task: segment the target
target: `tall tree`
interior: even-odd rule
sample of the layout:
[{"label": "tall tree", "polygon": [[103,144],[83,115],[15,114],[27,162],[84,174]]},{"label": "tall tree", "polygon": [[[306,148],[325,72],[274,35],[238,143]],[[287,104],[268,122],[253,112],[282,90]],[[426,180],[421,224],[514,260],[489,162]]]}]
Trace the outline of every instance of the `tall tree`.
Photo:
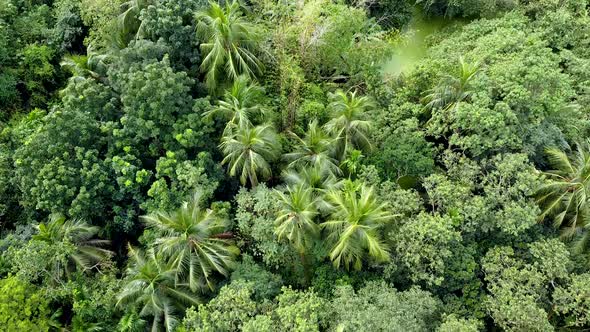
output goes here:
[{"label": "tall tree", "polygon": [[285,182],[289,185],[294,186],[302,184],[314,190],[315,193],[321,195],[327,191],[338,187],[339,183],[337,177],[328,169],[318,165],[308,167],[301,167],[297,169],[288,169],[283,172],[282,176]]},{"label": "tall tree", "polygon": [[275,233],[279,239],[287,238],[294,248],[298,251],[304,271],[305,280],[308,284],[311,279],[308,260],[306,258],[306,253],[310,252],[315,240],[319,237],[320,231],[319,225],[314,220],[319,213],[318,209],[321,205],[322,197],[317,195],[312,188],[303,183],[293,186],[288,186],[285,192],[276,191],[280,204],[280,208],[277,214],[275,222]]},{"label": "tall tree", "polygon": [[335,174],[339,174],[340,170],[335,159],[330,156],[330,150],[335,140],[326,133],[324,131],[318,124],[317,120],[313,120],[309,124],[308,128],[303,138],[301,138],[292,132],[291,135],[297,143],[295,150],[284,155],[285,159],[290,162],[288,166],[290,168],[318,166],[327,169]]},{"label": "tall tree", "polygon": [[244,75],[240,75],[233,83],[232,87],[225,92],[223,99],[219,101],[217,107],[203,114],[207,117],[217,115],[221,117],[226,123],[224,135],[231,135],[237,128],[246,127],[251,127],[253,122],[253,118],[264,114],[264,110],[260,103],[260,99],[264,92],[264,89],[255,83],[252,83],[250,79]]},{"label": "tall tree", "polygon": [[143,31],[142,26],[142,22],[140,18],[141,11],[149,6],[153,2],[150,0],[129,0],[121,3],[121,13],[117,18],[117,29],[116,34],[114,37],[114,45],[122,49],[127,46],[131,41],[140,37]]},{"label": "tall tree", "polygon": [[238,128],[237,132],[231,136],[224,136],[220,145],[225,157],[221,164],[228,164],[228,171],[231,176],[239,175],[241,183],[244,185],[248,180],[252,186],[256,186],[259,182],[259,174],[264,179],[271,177],[271,170],[269,162],[277,158],[280,151],[280,144],[277,136],[273,129],[270,125],[262,125],[262,126]]},{"label": "tall tree", "polygon": [[60,260],[56,260],[52,265],[54,275],[60,277],[64,274],[69,274],[75,268],[85,271],[94,267],[106,259],[111,256],[112,252],[101,247],[109,244],[109,241],[94,238],[99,231],[99,227],[90,225],[84,221],[79,219],[66,219],[63,215],[53,214],[50,218],[48,223],[40,223],[37,227],[38,233],[33,236],[33,240],[45,242],[51,245],[60,245],[73,246],[68,258],[69,262],[64,266]]},{"label": "tall tree", "polygon": [[176,271],[170,262],[152,249],[145,254],[135,249],[129,247],[129,259],[127,271],[127,281],[118,297],[117,306],[121,307],[134,306],[138,308],[140,317],[152,317],[152,331],[159,331],[163,329],[167,331],[174,331],[182,312],[186,307],[200,304],[198,298],[186,287],[175,284]]},{"label": "tall tree", "polygon": [[357,91],[346,93],[341,90],[329,95],[332,102],[328,105],[332,113],[332,119],[323,126],[328,133],[332,134],[336,138],[335,147],[335,155],[340,161],[344,160],[348,152],[355,149],[360,150],[368,150],[373,149],[368,136],[371,127],[371,122],[365,119],[365,112],[374,107],[374,104],[369,97],[357,95]]},{"label": "tall tree", "polygon": [[201,70],[206,73],[206,84],[210,91],[215,91],[220,83],[226,79],[235,80],[241,74],[251,77],[262,71],[262,65],[254,53],[256,42],[259,37],[255,26],[246,21],[241,11],[239,2],[234,0],[222,6],[211,1],[208,10],[197,13],[196,17],[198,21],[197,28],[197,33],[202,42],[200,47],[204,57],[201,66]]},{"label": "tall tree", "polygon": [[164,234],[155,241],[156,248],[163,256],[170,260],[172,266],[175,270],[175,284],[180,285],[187,285],[193,292],[207,287],[213,291],[214,285],[212,278],[214,272],[227,276],[235,263],[235,259],[239,251],[228,239],[229,234],[225,232],[227,225],[227,221],[218,216],[213,210],[201,208],[202,194],[197,191],[189,202],[184,202],[180,208],[170,213],[158,212],[142,217],[147,225]]},{"label": "tall tree", "polygon": [[458,107],[459,103],[468,99],[472,93],[472,82],[479,71],[479,64],[465,62],[463,57],[459,57],[459,71],[455,74],[448,74],[442,77],[440,81],[436,87],[430,90],[428,90],[422,101],[425,102],[428,109],[441,109],[445,111]]},{"label": "tall tree", "polygon": [[288,186],[285,192],[276,191],[280,202],[280,206],[275,223],[276,227],[275,232],[280,239],[286,237],[303,256],[305,252],[310,247],[310,243],[319,236],[319,226],[315,223],[314,219],[318,214],[318,207],[320,198],[313,192],[313,189],[303,184],[299,184],[294,186]]},{"label": "tall tree", "polygon": [[332,211],[327,221],[320,226],[327,231],[327,239],[330,246],[330,258],[333,262],[334,266],[338,268],[343,266],[348,270],[351,266],[356,270],[360,270],[364,259],[368,257],[378,262],[388,261],[390,257],[387,246],[382,240],[379,232],[383,225],[395,217],[385,209],[385,205],[378,202],[373,188],[361,183],[346,180],[342,190],[334,190],[329,192],[326,197],[331,206]]},{"label": "tall tree", "polygon": [[562,237],[568,239],[577,238],[577,250],[582,251],[590,248],[590,195],[588,191],[590,187],[590,142],[581,142],[576,144],[576,148],[569,154],[556,148],[548,148],[546,151],[549,163],[554,169],[543,173],[547,179],[547,183],[540,187],[537,193],[537,199],[542,209],[539,219],[552,218],[554,227],[562,229]]}]

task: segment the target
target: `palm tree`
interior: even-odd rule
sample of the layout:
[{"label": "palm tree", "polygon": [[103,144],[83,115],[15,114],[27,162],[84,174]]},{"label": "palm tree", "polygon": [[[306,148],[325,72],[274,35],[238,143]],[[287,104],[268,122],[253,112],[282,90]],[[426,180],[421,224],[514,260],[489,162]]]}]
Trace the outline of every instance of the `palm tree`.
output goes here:
[{"label": "palm tree", "polygon": [[271,170],[269,162],[277,158],[280,150],[280,145],[276,134],[270,125],[263,125],[254,127],[244,127],[238,128],[234,136],[223,136],[220,146],[225,156],[221,164],[228,164],[228,171],[231,176],[239,175],[241,183],[244,185],[248,179],[253,187],[259,183],[259,175],[264,179],[271,177]]},{"label": "palm tree", "polygon": [[133,39],[138,39],[143,32],[142,25],[140,18],[141,11],[146,8],[152,3],[151,0],[129,0],[121,4],[121,9],[122,13],[117,17],[117,29],[115,39],[114,41],[116,46],[122,49],[128,45]]},{"label": "palm tree", "polygon": [[363,259],[367,256],[378,262],[383,262],[389,260],[389,255],[387,246],[381,239],[379,232],[380,228],[395,216],[385,210],[385,205],[378,203],[372,187],[346,180],[343,189],[330,191],[326,196],[328,201],[332,206],[329,219],[320,226],[327,231],[327,240],[331,244],[330,257],[336,269],[343,265],[348,270],[351,266],[357,270],[361,269]]},{"label": "palm tree", "polygon": [[313,244],[314,240],[318,238],[320,231],[318,226],[314,220],[317,215],[321,200],[319,196],[315,194],[313,189],[302,183],[294,186],[288,186],[285,192],[276,191],[280,204],[280,209],[277,214],[275,222],[275,233],[279,239],[287,238],[294,247],[299,253],[305,277],[306,282],[310,281],[310,276],[306,257],[306,253]]},{"label": "palm tree", "polygon": [[303,138],[298,137],[295,133],[290,133],[297,143],[296,149],[292,152],[285,154],[284,157],[289,163],[288,168],[308,167],[317,166],[328,169],[335,174],[339,174],[341,173],[334,158],[330,157],[329,152],[333,145],[335,140],[324,132],[322,128],[318,124],[317,120],[314,120],[309,123],[308,129]]},{"label": "palm tree", "polygon": [[459,71],[458,75],[447,75],[443,76],[438,85],[434,88],[427,91],[427,95],[422,100],[426,105],[426,109],[441,109],[446,111],[456,109],[460,102],[467,100],[472,94],[472,82],[479,71],[479,64],[477,63],[471,64],[464,61],[463,57],[459,57]]},{"label": "palm tree", "polygon": [[201,193],[197,191],[189,202],[184,202],[180,208],[170,213],[157,212],[142,217],[148,226],[164,234],[155,241],[156,248],[164,257],[169,258],[172,266],[175,270],[175,285],[187,285],[193,292],[207,287],[213,291],[214,287],[212,276],[215,271],[227,277],[231,269],[235,263],[235,259],[239,252],[237,248],[231,244],[227,238],[228,234],[224,232],[228,222],[219,217],[211,209],[201,209]]},{"label": "palm tree", "polygon": [[109,244],[108,240],[93,239],[99,230],[99,227],[90,225],[84,221],[79,219],[66,219],[63,215],[53,214],[47,224],[41,223],[36,227],[39,233],[33,236],[33,240],[40,241],[53,245],[63,245],[72,246],[72,250],[68,256],[68,262],[66,264],[56,259],[53,263],[53,272],[55,276],[60,277],[64,274],[69,274],[75,268],[86,271],[96,267],[112,255],[112,252],[101,247]]},{"label": "palm tree", "polygon": [[328,169],[318,165],[308,167],[301,167],[297,169],[288,169],[284,171],[282,175],[285,182],[286,183],[291,186],[304,185],[310,188],[318,195],[320,195],[331,189],[337,188],[338,185],[336,176]]},{"label": "palm tree", "polygon": [[137,306],[140,317],[152,317],[152,331],[162,330],[162,325],[165,331],[173,331],[178,323],[178,318],[182,316],[182,312],[187,306],[200,304],[198,298],[184,286],[175,284],[176,271],[170,262],[152,249],[145,254],[129,246],[129,259],[127,271],[127,282],[118,296],[117,307]]},{"label": "palm tree", "polygon": [[236,128],[245,127],[251,127],[253,118],[264,114],[264,109],[259,105],[260,97],[264,94],[264,89],[255,83],[251,83],[247,76],[241,75],[234,82],[231,88],[226,91],[222,100],[218,101],[218,106],[212,110],[205,113],[204,116],[209,117],[216,115],[221,116],[226,122],[226,126],[224,131],[224,135],[231,135]]},{"label": "palm tree", "polygon": [[546,149],[549,163],[554,169],[543,173],[549,181],[540,187],[537,193],[537,200],[542,208],[542,212],[539,218],[543,220],[548,217],[552,218],[554,227],[562,229],[562,238],[571,239],[578,236],[577,248],[581,251],[587,249],[590,241],[590,206],[589,202],[590,196],[590,143],[586,142],[576,143],[576,149],[569,155],[555,147]]},{"label": "palm tree", "polygon": [[371,121],[364,120],[366,111],[375,106],[368,96],[357,96],[357,91],[346,93],[340,90],[335,93],[330,95],[331,102],[328,107],[332,112],[332,119],[324,126],[327,132],[333,135],[336,139],[336,143],[335,154],[340,161],[344,160],[347,153],[351,150],[357,149],[360,150],[370,150],[372,147],[368,137],[368,133],[371,128]]},{"label": "palm tree", "polygon": [[357,174],[361,167],[361,161],[364,157],[361,151],[357,150],[351,150],[348,156],[345,160],[343,160],[340,166],[341,168],[346,170],[349,178],[353,177]]},{"label": "palm tree", "polygon": [[[227,1],[224,7],[211,1],[208,10],[197,13],[196,17],[198,21],[197,28],[197,34],[202,42],[200,46],[204,56],[201,66],[201,70],[206,73],[206,84],[210,91],[215,91],[220,81],[227,77],[233,81],[241,74],[251,77],[262,71],[262,65],[253,52],[257,44],[258,36],[254,26],[247,22],[242,15],[238,1],[231,2]],[[224,73],[226,77],[220,77]]]},{"label": "palm tree", "polygon": [[90,78],[104,82],[104,78],[106,74],[107,68],[105,61],[108,55],[89,53],[88,55],[70,55],[64,56],[63,60],[60,62],[60,66],[73,74],[71,79],[76,80],[81,80]]},{"label": "palm tree", "polygon": [[310,244],[319,234],[319,227],[313,220],[318,214],[317,208],[319,204],[319,199],[312,189],[304,184],[299,184],[294,186],[288,186],[285,192],[276,191],[281,206],[275,222],[276,226],[275,232],[279,239],[287,238],[299,252],[303,255],[310,246]]}]

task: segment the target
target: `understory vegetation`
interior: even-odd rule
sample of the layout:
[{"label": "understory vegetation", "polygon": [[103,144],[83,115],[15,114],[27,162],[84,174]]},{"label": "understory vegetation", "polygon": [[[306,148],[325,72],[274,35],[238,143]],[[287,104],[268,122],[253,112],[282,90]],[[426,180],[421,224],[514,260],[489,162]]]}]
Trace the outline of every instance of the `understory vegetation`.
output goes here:
[{"label": "understory vegetation", "polygon": [[590,327],[590,4],[585,0],[230,0],[0,0],[0,331],[467,331],[588,331]]}]

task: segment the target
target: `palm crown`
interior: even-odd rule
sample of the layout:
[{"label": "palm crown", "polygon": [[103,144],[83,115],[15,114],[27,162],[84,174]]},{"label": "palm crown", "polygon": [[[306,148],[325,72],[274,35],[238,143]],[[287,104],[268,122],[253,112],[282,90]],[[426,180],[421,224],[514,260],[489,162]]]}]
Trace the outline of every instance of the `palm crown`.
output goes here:
[{"label": "palm crown", "polygon": [[356,91],[347,93],[340,90],[330,96],[332,101],[329,106],[332,111],[332,119],[324,126],[327,132],[333,135],[336,139],[336,145],[335,154],[339,160],[344,160],[347,153],[352,150],[356,149],[365,150],[370,150],[372,146],[368,137],[369,132],[371,128],[371,122],[365,119],[365,112],[375,106],[368,96],[358,96]]},{"label": "palm crown", "polygon": [[422,100],[428,109],[449,109],[457,107],[459,103],[469,98],[472,93],[472,81],[479,71],[479,63],[472,64],[464,61],[463,57],[459,57],[459,71],[458,75],[448,75],[444,76],[436,87],[428,91]]},{"label": "palm crown", "polygon": [[69,258],[71,265],[62,266],[58,263],[56,267],[58,276],[63,272],[68,273],[72,271],[72,265],[78,269],[85,270],[91,269],[93,265],[101,262],[111,256],[112,252],[100,247],[109,244],[108,240],[93,239],[100,229],[96,226],[92,226],[80,219],[67,219],[61,215],[55,214],[50,217],[49,223],[40,223],[37,228],[39,233],[33,236],[33,240],[42,241],[51,244],[55,244],[66,243],[72,245],[74,250],[69,254]]},{"label": "palm crown", "polygon": [[175,283],[176,271],[172,264],[154,250],[149,250],[146,254],[131,247],[129,247],[129,259],[127,272],[128,280],[118,297],[117,307],[129,304],[139,306],[139,317],[152,316],[152,331],[159,331],[163,325],[165,331],[173,331],[178,323],[178,319],[185,307],[199,304],[198,298],[187,288]]},{"label": "palm crown", "polygon": [[555,168],[544,173],[549,182],[540,187],[537,193],[537,198],[542,208],[541,220],[552,216],[554,227],[561,228],[563,237],[570,238],[580,234],[578,246],[586,248],[589,241],[588,229],[590,225],[590,206],[588,202],[590,195],[590,146],[589,142],[577,143],[576,149],[569,155],[559,149],[553,148],[547,149],[548,161]]},{"label": "palm crown", "polygon": [[351,266],[359,271],[366,254],[376,261],[381,262],[389,260],[388,246],[381,240],[379,233],[380,228],[395,216],[386,211],[384,204],[378,203],[373,188],[347,180],[344,185],[343,190],[329,192],[326,197],[331,206],[331,214],[327,221],[320,226],[328,232],[328,241],[331,245],[330,257],[336,267],[344,266],[348,270]]},{"label": "palm crown", "polygon": [[157,212],[143,217],[147,225],[162,232],[163,236],[155,242],[156,247],[171,263],[175,270],[175,284],[186,285],[193,291],[207,287],[213,290],[212,274],[215,272],[227,276],[232,268],[236,257],[238,253],[238,249],[232,245],[226,237],[224,232],[228,222],[217,216],[211,209],[201,209],[201,194],[197,192],[189,202],[185,202],[179,209],[170,213]]},{"label": "palm crown", "polygon": [[281,207],[279,211],[275,222],[276,226],[275,232],[279,239],[286,237],[300,253],[304,253],[306,249],[310,247],[310,243],[319,235],[319,228],[314,219],[318,214],[317,208],[320,200],[315,194],[312,189],[304,184],[300,184],[287,187],[286,192],[277,192]]},{"label": "palm crown", "polygon": [[263,125],[254,127],[239,127],[235,135],[223,137],[220,146],[225,156],[221,164],[228,164],[229,173],[232,177],[238,175],[243,186],[248,180],[252,186],[256,186],[259,182],[259,176],[263,178],[269,178],[271,174],[271,170],[269,161],[276,159],[279,153],[279,144],[278,139],[274,131],[270,125]]},{"label": "palm crown", "polygon": [[252,119],[263,114],[265,110],[259,105],[260,97],[263,95],[264,89],[256,84],[251,83],[247,76],[241,75],[234,82],[231,88],[226,91],[222,100],[218,101],[218,106],[204,114],[206,116],[218,115],[226,121],[226,125],[223,135],[225,136],[233,134],[237,128],[248,127],[252,127]]},{"label": "palm crown", "polygon": [[301,138],[295,134],[291,133],[297,144],[295,151],[285,154],[284,157],[289,163],[288,168],[307,167],[312,167],[317,166],[328,169],[335,174],[339,174],[340,172],[336,161],[329,154],[331,148],[335,140],[324,132],[316,120],[309,123],[308,129],[303,138]]},{"label": "palm crown", "polygon": [[206,73],[206,83],[211,92],[217,88],[217,82],[221,82],[223,77],[219,77],[224,73],[231,80],[235,80],[239,75],[254,76],[262,70],[262,65],[253,52],[258,36],[253,25],[250,24],[243,18],[238,1],[231,2],[227,1],[224,7],[211,1],[208,10],[197,13],[196,17],[199,22],[197,26],[197,33],[202,42],[200,46],[204,56],[200,69]]}]

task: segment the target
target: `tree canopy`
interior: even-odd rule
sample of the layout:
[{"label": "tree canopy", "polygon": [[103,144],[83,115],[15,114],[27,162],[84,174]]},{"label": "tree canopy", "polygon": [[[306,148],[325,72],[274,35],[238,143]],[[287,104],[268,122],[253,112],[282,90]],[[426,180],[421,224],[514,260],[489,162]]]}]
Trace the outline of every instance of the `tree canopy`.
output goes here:
[{"label": "tree canopy", "polygon": [[303,1],[240,0],[0,0],[0,330],[14,331],[442,331],[585,331],[590,329],[590,19],[590,2],[583,0],[314,0]]}]

